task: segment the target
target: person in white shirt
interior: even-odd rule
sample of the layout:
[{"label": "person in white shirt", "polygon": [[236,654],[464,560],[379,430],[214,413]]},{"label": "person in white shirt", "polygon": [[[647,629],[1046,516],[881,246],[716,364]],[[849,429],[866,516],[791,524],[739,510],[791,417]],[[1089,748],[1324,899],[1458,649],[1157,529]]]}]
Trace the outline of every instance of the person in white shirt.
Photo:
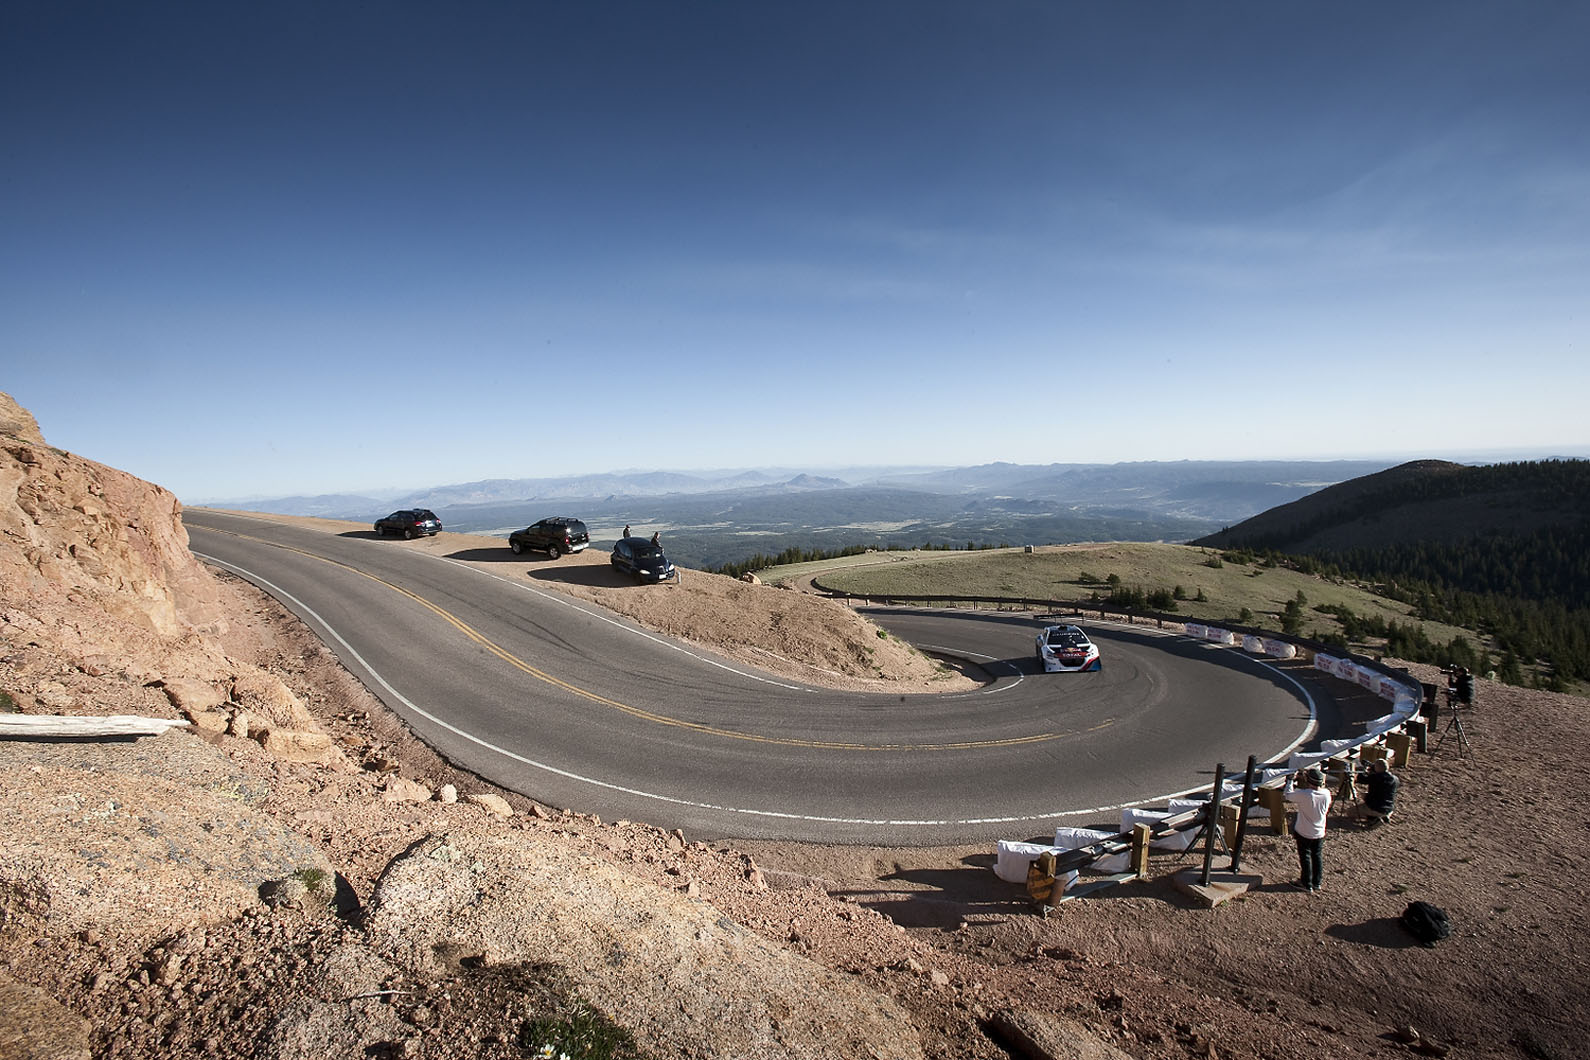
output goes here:
[{"label": "person in white shirt", "polygon": [[1322,855],[1327,817],[1332,799],[1330,792],[1325,788],[1324,773],[1315,766],[1295,775],[1295,787],[1289,782],[1285,798],[1297,808],[1294,831],[1298,852],[1300,868],[1299,888],[1311,892],[1319,892],[1322,881]]}]

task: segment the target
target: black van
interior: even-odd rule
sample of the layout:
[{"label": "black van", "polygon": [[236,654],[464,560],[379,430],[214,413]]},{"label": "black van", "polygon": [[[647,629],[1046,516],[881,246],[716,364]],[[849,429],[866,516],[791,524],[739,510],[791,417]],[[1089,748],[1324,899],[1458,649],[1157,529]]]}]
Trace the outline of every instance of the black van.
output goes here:
[{"label": "black van", "polygon": [[517,555],[526,550],[547,552],[552,559],[584,550],[589,545],[589,536],[586,524],[577,519],[568,517],[553,517],[541,520],[523,529],[511,533],[508,540],[511,551]]}]

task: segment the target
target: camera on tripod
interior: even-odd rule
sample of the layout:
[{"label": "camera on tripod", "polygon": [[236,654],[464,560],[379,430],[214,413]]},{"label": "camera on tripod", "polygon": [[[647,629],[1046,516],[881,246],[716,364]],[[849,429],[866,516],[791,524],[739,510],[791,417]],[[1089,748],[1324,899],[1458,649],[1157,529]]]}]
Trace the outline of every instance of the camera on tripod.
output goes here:
[{"label": "camera on tripod", "polygon": [[1474,699],[1474,679],[1472,674],[1467,668],[1455,665],[1451,667],[1442,667],[1441,671],[1447,678],[1446,695],[1449,707],[1455,702],[1465,706],[1472,706]]}]

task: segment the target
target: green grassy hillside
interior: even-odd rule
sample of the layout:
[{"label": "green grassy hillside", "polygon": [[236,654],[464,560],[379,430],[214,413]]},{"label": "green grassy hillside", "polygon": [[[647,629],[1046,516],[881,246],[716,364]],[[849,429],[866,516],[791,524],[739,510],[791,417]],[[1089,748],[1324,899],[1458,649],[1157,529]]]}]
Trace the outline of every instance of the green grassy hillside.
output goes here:
[{"label": "green grassy hillside", "polygon": [[[1376,596],[1368,587],[1345,581],[1334,581],[1259,561],[1241,562],[1214,550],[1190,546],[1148,543],[1112,543],[985,551],[879,553],[773,568],[758,572],[763,581],[774,584],[814,576],[823,588],[868,597],[965,596],[1040,599],[1070,604],[1108,598],[1119,589],[1170,593],[1174,607],[1153,608],[1191,620],[1281,631],[1288,604],[1304,597],[1297,610],[1299,635],[1323,641],[1341,641],[1345,629],[1337,616],[1320,608],[1347,608],[1355,617],[1418,626],[1429,640],[1445,644],[1459,637],[1476,644],[1476,634],[1455,627],[1418,621],[1409,605]],[[1353,646],[1368,653],[1383,649],[1384,638],[1358,636]]]}]

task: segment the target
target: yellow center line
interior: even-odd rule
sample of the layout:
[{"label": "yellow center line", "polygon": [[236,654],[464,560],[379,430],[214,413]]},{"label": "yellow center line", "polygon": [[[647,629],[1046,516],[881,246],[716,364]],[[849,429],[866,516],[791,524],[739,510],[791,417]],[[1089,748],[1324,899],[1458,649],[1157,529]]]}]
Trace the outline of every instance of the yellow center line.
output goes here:
[{"label": "yellow center line", "polygon": [[470,640],[511,666],[536,679],[588,700],[645,721],[727,739],[808,749],[895,752],[993,749],[1052,741],[1103,729],[1114,723],[1112,718],[1070,733],[1051,732],[998,739],[925,744],[889,744],[873,745],[850,742],[807,740],[795,738],[769,736],[722,728],[660,714],[617,701],[574,685],[531,665],[496,643],[446,609],[410,590],[346,563],[296,547],[233,531],[202,527],[208,531],[253,541],[332,565],[380,584],[412,600],[441,618]]}]

